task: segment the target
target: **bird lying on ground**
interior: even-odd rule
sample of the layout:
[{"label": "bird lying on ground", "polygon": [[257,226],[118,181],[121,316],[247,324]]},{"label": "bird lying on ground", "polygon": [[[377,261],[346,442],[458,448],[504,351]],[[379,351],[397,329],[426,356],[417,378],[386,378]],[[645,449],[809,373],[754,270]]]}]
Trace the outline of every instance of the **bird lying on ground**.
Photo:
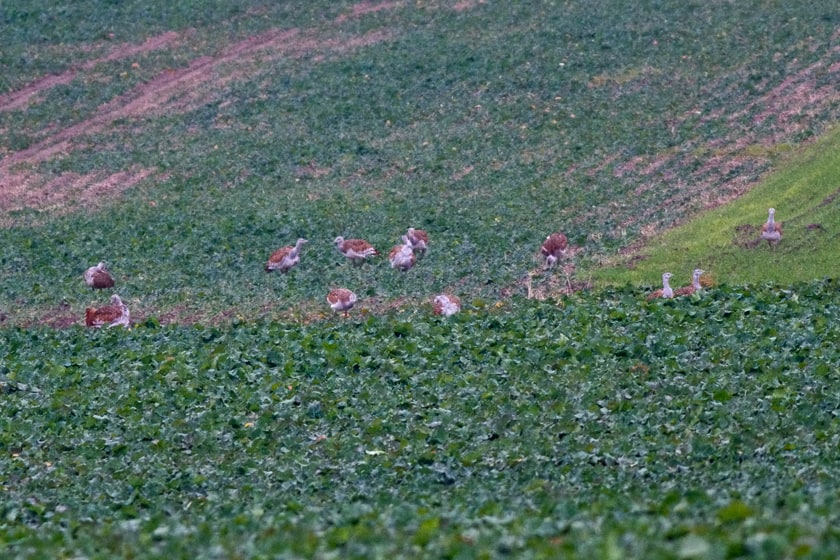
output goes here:
[{"label": "bird lying on ground", "polygon": [[454,295],[442,294],[436,296],[433,301],[433,308],[434,314],[448,317],[456,313],[460,310],[460,299]]},{"label": "bird lying on ground", "polygon": [[664,272],[662,278],[663,288],[656,290],[648,295],[647,299],[650,300],[657,298],[674,298],[674,291],[670,286],[669,281],[672,276],[671,272]]},{"label": "bird lying on ground", "polygon": [[688,286],[681,287],[674,291],[674,296],[681,296],[690,295],[702,290],[703,288],[700,281],[700,278],[704,271],[700,269],[694,269],[692,277],[692,284]]},{"label": "bird lying on ground", "polygon": [[110,327],[117,326],[129,327],[130,323],[130,316],[128,308],[117,294],[111,296],[111,305],[106,306],[99,308],[86,308],[85,313],[85,326],[98,328],[106,325]]}]

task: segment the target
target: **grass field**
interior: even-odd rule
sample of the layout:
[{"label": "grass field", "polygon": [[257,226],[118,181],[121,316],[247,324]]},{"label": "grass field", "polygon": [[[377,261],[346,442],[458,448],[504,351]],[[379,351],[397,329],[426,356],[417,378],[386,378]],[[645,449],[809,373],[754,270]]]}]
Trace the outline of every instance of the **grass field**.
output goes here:
[{"label": "grass field", "polygon": [[[837,558],[837,353],[837,119],[840,106],[840,19],[831,4],[816,0],[719,2],[334,2],[75,2],[66,6],[26,0],[0,10],[0,557],[304,557]],[[334,237],[364,237],[385,253],[411,225],[431,232],[430,253],[405,275],[392,270],[384,257],[355,268],[335,250]],[[110,298],[83,286],[82,272],[104,259],[135,322],[132,330],[85,331],[84,310]],[[710,270],[718,285],[701,296],[648,304],[644,297],[666,269],[684,282],[696,265]],[[559,230],[570,236],[570,258],[546,273],[537,252],[546,234]],[[285,275],[262,271],[269,253],[307,237],[300,265]],[[334,286],[347,286],[361,297],[349,320],[333,316],[323,297]],[[443,290],[461,296],[465,310],[448,321],[431,316],[430,297]],[[771,205],[785,225],[785,237],[775,251],[755,241]]]}]

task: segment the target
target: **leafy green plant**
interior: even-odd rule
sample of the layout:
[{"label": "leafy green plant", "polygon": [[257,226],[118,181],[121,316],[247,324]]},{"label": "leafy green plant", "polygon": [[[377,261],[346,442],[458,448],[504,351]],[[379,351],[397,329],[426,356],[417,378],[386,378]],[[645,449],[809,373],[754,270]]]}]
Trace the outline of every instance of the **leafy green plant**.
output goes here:
[{"label": "leafy green plant", "polygon": [[465,312],[448,320],[414,314],[324,324],[242,323],[224,328],[139,326],[131,330],[7,329],[0,359],[4,391],[1,439],[4,501],[0,535],[8,553],[26,555],[58,550],[156,556],[163,554],[319,555],[338,550],[353,556],[530,553],[583,557],[617,547],[632,557],[669,557],[690,552],[772,549],[783,555],[806,549],[819,556],[832,555],[840,546],[829,526],[837,432],[831,388],[839,362],[835,283],[820,281],[781,291],[771,287],[711,291],[702,297],[646,303],[640,293],[628,290],[567,298],[559,305],[517,300],[504,313]]}]

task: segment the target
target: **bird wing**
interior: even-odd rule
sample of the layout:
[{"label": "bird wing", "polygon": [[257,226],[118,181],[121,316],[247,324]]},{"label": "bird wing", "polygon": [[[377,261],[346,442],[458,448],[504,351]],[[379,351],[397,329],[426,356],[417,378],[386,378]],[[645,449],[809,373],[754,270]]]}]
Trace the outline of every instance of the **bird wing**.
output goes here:
[{"label": "bird wing", "polygon": [[556,233],[547,237],[541,248],[544,255],[548,256],[551,255],[556,255],[557,252],[561,252],[565,250],[567,246],[567,239],[565,235]]},{"label": "bird wing", "polygon": [[679,296],[690,295],[694,293],[695,289],[693,285],[681,287],[673,291],[675,296]]},{"label": "bird wing", "polygon": [[663,289],[661,288],[652,292],[647,296],[647,300],[653,300],[653,299],[662,297],[663,293]]},{"label": "bird wing", "polygon": [[86,326],[100,326],[108,324],[122,316],[122,312],[119,308],[112,306],[105,306],[101,308],[86,308]]},{"label": "bird wing", "polygon": [[281,263],[285,257],[289,255],[294,248],[291,246],[285,246],[273,252],[270,256],[268,262],[271,263]]},{"label": "bird wing", "polygon": [[343,288],[337,288],[330,291],[327,297],[328,302],[332,304],[338,303],[342,301],[349,300],[352,293],[350,290]]},{"label": "bird wing", "polygon": [[109,288],[114,287],[115,283],[113,278],[107,271],[103,270],[98,270],[93,273],[92,278],[92,286],[95,288]]},{"label": "bird wing", "polygon": [[348,239],[350,240],[345,240],[342,246],[342,251],[346,254],[354,254],[362,257],[374,255],[378,255],[379,253],[371,244],[364,240],[360,239]]}]

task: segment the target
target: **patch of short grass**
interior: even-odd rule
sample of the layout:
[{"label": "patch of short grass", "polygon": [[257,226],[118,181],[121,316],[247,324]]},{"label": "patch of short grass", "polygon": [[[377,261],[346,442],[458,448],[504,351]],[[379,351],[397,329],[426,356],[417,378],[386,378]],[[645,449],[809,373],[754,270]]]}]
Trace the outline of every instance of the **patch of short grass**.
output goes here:
[{"label": "patch of short grass", "polygon": [[[783,159],[778,170],[744,196],[714,210],[701,214],[687,223],[649,241],[642,249],[616,259],[617,265],[594,271],[594,279],[604,283],[657,284],[662,271],[670,271],[687,282],[693,269],[699,267],[709,271],[719,282],[733,284],[768,282],[786,284],[816,278],[837,277],[837,257],[840,253],[840,168],[840,129],[835,129],[817,142]],[[784,236],[778,246],[773,248],[760,238],[760,227],[767,217],[767,209],[776,208],[776,219],[784,224]]]}]

